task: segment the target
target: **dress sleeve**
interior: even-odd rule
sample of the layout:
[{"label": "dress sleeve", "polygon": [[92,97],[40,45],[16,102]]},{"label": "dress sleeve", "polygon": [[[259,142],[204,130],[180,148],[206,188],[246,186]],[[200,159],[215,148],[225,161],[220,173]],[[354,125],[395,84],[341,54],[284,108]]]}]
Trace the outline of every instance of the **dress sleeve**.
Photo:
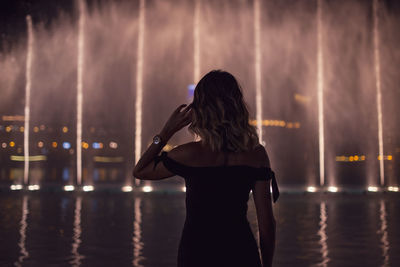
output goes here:
[{"label": "dress sleeve", "polygon": [[168,153],[164,151],[158,156],[154,159],[154,164],[153,169],[155,169],[157,165],[161,162],[162,162],[166,169],[171,172],[177,175],[184,177],[189,173],[189,167],[182,164],[168,157]]},{"label": "dress sleeve", "polygon": [[266,168],[266,172],[268,173],[263,172],[263,174],[258,176],[257,176],[256,180],[259,181],[266,181],[271,180],[272,194],[273,198],[273,202],[275,203],[279,197],[280,193],[279,194],[279,190],[275,176],[275,174],[270,168]]}]

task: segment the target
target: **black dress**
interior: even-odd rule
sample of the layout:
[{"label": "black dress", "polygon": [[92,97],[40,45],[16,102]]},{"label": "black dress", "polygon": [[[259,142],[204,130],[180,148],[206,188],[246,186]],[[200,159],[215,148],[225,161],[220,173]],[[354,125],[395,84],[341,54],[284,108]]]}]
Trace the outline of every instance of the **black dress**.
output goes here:
[{"label": "black dress", "polygon": [[270,168],[265,167],[259,168],[242,165],[233,166],[193,167],[182,164],[168,157],[167,153],[163,152],[160,156],[156,158],[155,165],[161,161],[169,171],[184,178],[186,185],[186,218],[179,246],[178,259],[178,267],[261,267],[257,244],[252,233],[246,216],[249,194],[256,180],[267,180],[272,179],[273,198],[275,203],[279,195],[278,189],[274,175]]}]

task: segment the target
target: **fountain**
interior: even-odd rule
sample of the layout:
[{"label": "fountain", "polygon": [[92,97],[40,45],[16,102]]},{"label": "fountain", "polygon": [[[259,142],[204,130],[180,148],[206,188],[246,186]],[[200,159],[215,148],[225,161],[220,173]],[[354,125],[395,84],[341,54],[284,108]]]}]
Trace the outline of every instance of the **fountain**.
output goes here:
[{"label": "fountain", "polygon": [[319,147],[319,170],[320,186],[325,186],[325,163],[324,156],[325,152],[324,135],[324,99],[323,101],[324,95],[323,96],[324,86],[324,72],[323,67],[324,63],[323,58],[323,38],[322,11],[322,0],[317,0],[317,62],[317,82],[318,114],[318,125]]},{"label": "fountain", "polygon": [[25,98],[25,104],[24,113],[25,117],[24,126],[24,178],[23,182],[26,187],[29,183],[29,149],[30,115],[30,108],[31,90],[32,60],[33,54],[32,56],[33,42],[33,32],[32,21],[31,16],[28,15],[26,18],[27,23],[28,35],[27,51],[26,68],[26,75]]},{"label": "fountain", "polygon": [[79,6],[79,30],[78,43],[77,74],[77,101],[76,138],[76,154],[77,152],[76,161],[76,166],[77,171],[76,177],[78,186],[82,185],[82,121],[83,89],[83,81],[84,61],[84,57],[85,41],[84,37],[85,17],[85,5],[84,0],[79,0],[78,4]]},{"label": "fountain", "polygon": [[[130,170],[174,107],[187,100],[187,85],[196,83],[204,73],[216,68],[226,69],[238,77],[250,108],[252,122],[258,129],[260,140],[266,147],[283,189],[299,188],[312,192],[324,190],[335,192],[352,187],[373,192],[382,190],[398,191],[399,178],[397,132],[392,116],[396,110],[395,89],[400,79],[386,69],[395,69],[399,61],[388,62],[389,54],[397,45],[396,40],[386,41],[397,20],[386,13],[384,1],[373,0],[369,2],[347,1],[345,5],[323,0],[307,1],[255,0],[251,3],[235,0],[228,4],[223,2],[192,0],[178,4],[173,1],[89,1],[77,0],[70,10],[53,17],[48,24],[41,24],[36,13],[26,16],[26,39],[16,39],[15,44],[1,52],[0,79],[2,98],[0,102],[1,176],[5,184],[15,190],[25,187],[35,191],[43,185],[60,185],[66,191],[82,190],[91,191],[101,187],[131,192],[134,184],[147,192],[155,190],[155,184],[130,179]],[[171,139],[169,148],[192,138],[183,132]],[[182,192],[182,180],[172,180],[169,184]]]},{"label": "fountain", "polygon": [[255,75],[255,79],[256,87],[255,85],[256,95],[256,119],[257,123],[256,123],[258,131],[259,139],[259,143],[263,144],[262,118],[262,107],[263,99],[262,101],[261,80],[261,65],[260,32],[260,0],[254,0],[254,28],[255,58],[254,63]]},{"label": "fountain", "polygon": [[374,59],[376,86],[376,97],[377,107],[378,127],[378,131],[379,163],[380,185],[383,186],[385,185],[384,170],[384,162],[383,139],[383,135],[382,112],[382,102],[381,83],[380,56],[379,33],[379,19],[378,12],[379,8],[378,4],[378,0],[373,0],[373,16],[374,26],[373,30],[374,50]]}]

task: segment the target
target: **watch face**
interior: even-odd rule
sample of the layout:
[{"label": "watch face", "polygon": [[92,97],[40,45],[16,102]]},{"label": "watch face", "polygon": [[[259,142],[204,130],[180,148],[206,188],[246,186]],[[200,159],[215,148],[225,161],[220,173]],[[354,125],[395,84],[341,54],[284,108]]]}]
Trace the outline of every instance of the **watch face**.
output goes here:
[{"label": "watch face", "polygon": [[161,138],[157,135],[153,138],[153,143],[155,144],[159,144],[161,142]]}]

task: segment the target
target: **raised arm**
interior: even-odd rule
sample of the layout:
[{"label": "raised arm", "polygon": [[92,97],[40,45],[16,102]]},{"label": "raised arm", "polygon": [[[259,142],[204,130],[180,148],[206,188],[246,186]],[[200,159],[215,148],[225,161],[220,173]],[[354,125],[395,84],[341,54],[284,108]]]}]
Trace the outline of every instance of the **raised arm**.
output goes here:
[{"label": "raised arm", "polygon": [[[163,164],[158,164],[154,169],[154,160],[158,154],[159,154],[163,147],[174,134],[181,129],[186,126],[191,122],[191,117],[190,106],[183,108],[187,105],[181,105],[174,111],[162,130],[159,134],[161,138],[161,143],[157,144],[152,143],[144,153],[139,160],[135,166],[133,170],[133,176],[136,178],[146,180],[156,180],[163,179],[175,175],[168,170],[167,170]],[[180,154],[179,149],[170,153],[172,154]]]}]

